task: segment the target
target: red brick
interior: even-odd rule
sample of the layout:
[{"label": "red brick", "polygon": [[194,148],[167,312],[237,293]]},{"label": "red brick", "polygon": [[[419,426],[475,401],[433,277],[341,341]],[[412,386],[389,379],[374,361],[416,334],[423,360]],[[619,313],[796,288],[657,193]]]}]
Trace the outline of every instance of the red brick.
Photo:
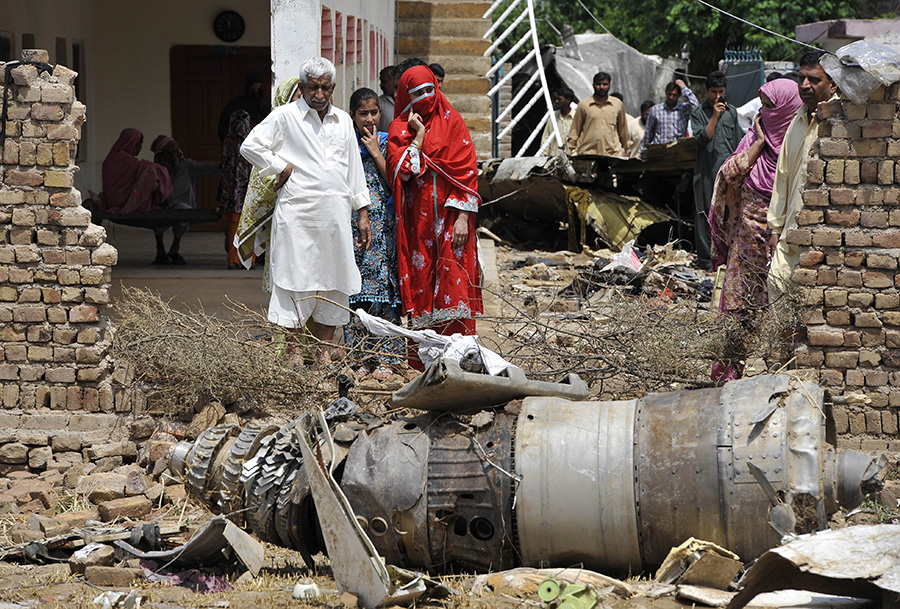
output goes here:
[{"label": "red brick", "polygon": [[859,353],[855,351],[835,351],[833,352],[826,353],[826,366],[833,368],[854,368],[857,366],[859,359]]},{"label": "red brick", "polygon": [[858,387],[862,387],[865,383],[865,378],[864,371],[857,369],[853,370],[847,370],[845,374],[845,383],[847,386]]},{"label": "red brick", "polygon": [[846,253],[844,257],[844,264],[849,267],[858,267],[862,265],[866,258],[865,252],[861,251],[852,251]]},{"label": "red brick", "polygon": [[887,149],[886,142],[874,140],[856,140],[850,144],[850,156],[857,157],[881,157],[886,155]]},{"label": "red brick", "polygon": [[893,269],[897,269],[897,259],[893,256],[886,254],[869,253],[867,257],[866,264],[870,268]]},{"label": "red brick", "polygon": [[836,101],[830,101],[819,103],[817,111],[817,116],[822,120],[828,118],[843,116],[843,109],[840,101],[834,100]]},{"label": "red brick", "polygon": [[[894,278],[893,275],[874,271],[865,271],[863,274],[863,283],[865,287],[875,289],[882,289],[892,287],[894,282]],[[873,256],[870,253],[868,259],[871,260]]]},{"label": "red brick", "polygon": [[872,236],[872,246],[894,249],[900,248],[900,232],[892,231]]},{"label": "red brick", "polygon": [[819,147],[821,156],[843,158],[850,156],[850,146],[848,141],[826,138],[819,140]]},{"label": "red brick", "polygon": [[845,330],[844,333],[844,341],[843,346],[848,347],[858,347],[862,346],[861,333],[857,331],[851,330]]},{"label": "red brick", "polygon": [[69,310],[69,321],[73,323],[86,323],[99,321],[99,311],[97,307],[93,305],[79,305]]},{"label": "red brick", "polygon": [[861,344],[866,347],[871,347],[884,345],[885,341],[885,331],[879,328],[877,329],[866,329],[861,332]]},{"label": "red brick", "polygon": [[872,188],[861,188],[856,191],[856,204],[861,206],[868,205],[881,205],[884,201],[884,190]]},{"label": "red brick", "polygon": [[860,220],[860,212],[856,210],[851,210],[841,211],[829,209],[825,211],[825,219],[828,224],[846,227],[850,227],[858,225]]},{"label": "red brick", "polygon": [[871,312],[858,312],[854,317],[854,324],[859,328],[880,328],[882,325],[877,313]]},{"label": "red brick", "polygon": [[862,138],[884,138],[891,137],[893,128],[893,123],[889,119],[884,121],[874,121],[866,125],[862,125]]},{"label": "red brick", "polygon": [[816,285],[818,273],[812,269],[795,268],[791,276],[793,282],[799,285]]},{"label": "red brick", "polygon": [[6,186],[26,186],[35,187],[43,184],[43,177],[39,172],[29,171],[25,171],[7,170],[5,173],[4,182]]},{"label": "red brick", "polygon": [[[872,236],[867,233],[856,231],[847,231],[845,234],[845,244],[849,247],[870,247],[873,243]],[[900,233],[898,233],[897,243],[900,243]],[[880,245],[880,247],[892,247],[885,245]]]},{"label": "red brick", "polygon": [[880,211],[863,211],[860,215],[860,220],[859,222],[860,226],[871,228],[888,228],[888,212]]},{"label": "red brick", "polygon": [[842,270],[838,272],[837,284],[846,287],[862,287],[862,273],[858,271]]},{"label": "red brick", "polygon": [[820,269],[817,274],[816,283],[818,285],[836,285],[837,281],[837,271],[834,269]]},{"label": "red brick", "polygon": [[815,346],[823,346],[838,347],[844,345],[844,332],[838,329],[824,327],[822,328],[808,328],[808,340],[810,345]]},{"label": "red brick", "polygon": [[816,209],[802,209],[798,212],[796,217],[798,225],[802,226],[822,223],[824,219],[824,214],[822,210]]},{"label": "red brick", "polygon": [[827,190],[820,190],[810,189],[802,191],[801,198],[805,205],[809,207],[823,207],[829,205],[829,194]]},{"label": "red brick", "polygon": [[856,197],[856,191],[848,188],[833,188],[830,193],[830,202],[835,205],[851,205],[855,203]]},{"label": "red brick", "polygon": [[851,324],[851,316],[849,311],[845,309],[836,309],[834,310],[829,310],[826,315],[826,319],[827,323],[833,326],[846,326]]},{"label": "red brick", "polygon": [[789,229],[782,237],[786,243],[796,245],[810,245],[812,242],[812,231],[808,229]]},{"label": "red brick", "polygon": [[[842,235],[841,231],[832,229],[821,229],[813,231],[812,241],[812,245],[822,247],[840,247],[842,243]],[[885,213],[885,224],[887,218]]]},{"label": "red brick", "polygon": [[811,267],[821,263],[824,260],[825,256],[823,252],[818,250],[809,250],[801,253],[799,259],[799,265],[805,267]]}]

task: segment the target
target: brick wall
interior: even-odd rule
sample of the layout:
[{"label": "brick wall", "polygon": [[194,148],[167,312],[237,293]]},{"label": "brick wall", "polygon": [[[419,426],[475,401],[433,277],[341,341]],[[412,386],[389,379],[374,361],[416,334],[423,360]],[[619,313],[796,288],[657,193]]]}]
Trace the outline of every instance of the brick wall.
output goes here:
[{"label": "brick wall", "polygon": [[[37,409],[129,412],[133,406],[129,393],[113,391],[113,364],[110,352],[113,329],[101,311],[109,297],[110,267],[116,263],[117,251],[105,241],[105,229],[90,223],[91,213],[81,206],[80,192],[73,188],[75,154],[86,107],[75,99],[73,83],[76,73],[62,66],[51,67],[21,63],[10,68],[11,82],[6,86],[7,117],[0,169],[0,360],[0,407],[7,409]],[[23,60],[46,64],[48,57],[46,51],[23,51]],[[0,74],[8,69],[0,62]]]},{"label": "brick wall", "polygon": [[886,89],[879,87],[865,105],[842,100],[820,104],[819,140],[813,147],[808,167],[808,183],[803,192],[804,208],[798,216],[799,227],[784,236],[801,248],[800,264],[792,276],[800,287],[808,342],[796,352],[798,366],[819,368],[821,382],[829,387],[836,400],[835,414],[840,446],[872,451],[887,450],[899,453],[898,414],[900,407],[900,277],[897,266],[900,253],[900,144],[900,83]]}]

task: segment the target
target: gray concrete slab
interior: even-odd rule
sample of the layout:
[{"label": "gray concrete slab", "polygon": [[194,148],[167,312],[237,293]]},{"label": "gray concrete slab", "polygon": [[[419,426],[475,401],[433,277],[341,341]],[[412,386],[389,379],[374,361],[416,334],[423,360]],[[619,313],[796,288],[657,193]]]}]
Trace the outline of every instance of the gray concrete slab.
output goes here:
[{"label": "gray concrete slab", "polygon": [[[252,270],[227,270],[223,232],[189,232],[183,237],[180,252],[187,261],[187,265],[151,265],[155,257],[155,237],[151,230],[115,225],[106,225],[108,242],[118,249],[118,263],[112,270],[111,300],[113,304],[121,295],[123,286],[151,289],[178,309],[202,309],[208,314],[224,318],[235,317],[229,309],[228,300],[244,304],[252,310],[264,312],[268,303],[268,294],[262,290],[262,267],[258,266]],[[113,306],[105,312],[115,320],[115,310]],[[166,247],[171,243],[171,231],[165,237]]]}]

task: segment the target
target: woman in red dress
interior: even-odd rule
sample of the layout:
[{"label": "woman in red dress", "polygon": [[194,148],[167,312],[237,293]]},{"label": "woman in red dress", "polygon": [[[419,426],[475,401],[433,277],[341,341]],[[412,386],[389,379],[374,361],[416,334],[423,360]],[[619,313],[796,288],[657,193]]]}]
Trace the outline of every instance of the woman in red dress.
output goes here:
[{"label": "woman in red dress", "polygon": [[444,335],[475,333],[475,316],[483,312],[475,231],[475,214],[482,202],[477,189],[477,170],[475,149],[463,119],[435,85],[435,78],[428,66],[416,66],[403,73],[398,86],[395,117],[389,128],[388,162],[393,188],[397,218],[398,269],[402,302],[413,329],[430,328]]}]

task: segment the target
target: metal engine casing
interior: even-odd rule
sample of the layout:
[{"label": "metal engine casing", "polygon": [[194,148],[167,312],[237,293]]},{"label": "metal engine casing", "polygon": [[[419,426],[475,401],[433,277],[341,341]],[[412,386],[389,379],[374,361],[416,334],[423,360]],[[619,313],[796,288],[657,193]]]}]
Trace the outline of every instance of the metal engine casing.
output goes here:
[{"label": "metal engine casing", "polygon": [[[781,535],[769,524],[787,512],[796,533],[824,528],[829,514],[863,498],[861,487],[877,470],[872,457],[853,451],[837,451],[826,440],[827,418],[822,387],[785,375],[766,375],[725,384],[722,388],[653,394],[637,401],[575,402],[553,397],[530,397],[477,420],[441,412],[384,421],[370,414],[354,414],[330,421],[336,454],[322,456],[336,462],[335,477],[375,547],[388,563],[440,572],[501,570],[518,566],[565,566],[578,563],[595,570],[638,572],[660,564],[670,549],[690,537],[716,542],[749,561],[780,542]],[[264,540],[300,550],[306,558],[325,550],[303,468],[294,422],[273,433],[271,428],[211,428],[193,445],[180,443],[173,457],[174,469],[183,471],[188,492],[217,512],[245,508],[246,526]]]}]

